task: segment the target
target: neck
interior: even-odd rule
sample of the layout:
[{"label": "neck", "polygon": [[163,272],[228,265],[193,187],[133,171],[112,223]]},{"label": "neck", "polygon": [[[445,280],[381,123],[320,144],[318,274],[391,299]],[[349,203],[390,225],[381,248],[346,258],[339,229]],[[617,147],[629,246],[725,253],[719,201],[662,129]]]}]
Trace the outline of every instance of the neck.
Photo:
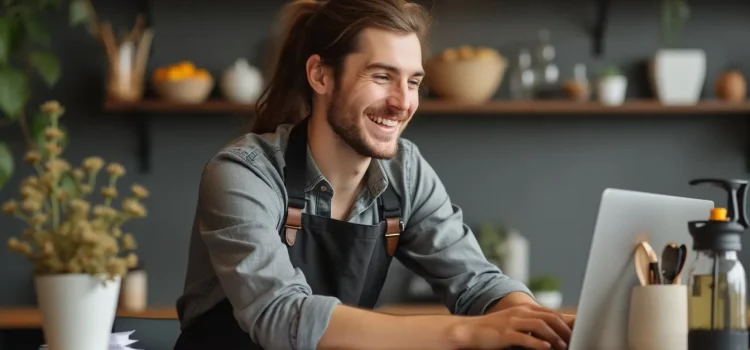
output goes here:
[{"label": "neck", "polygon": [[336,196],[342,195],[346,197],[357,194],[361,187],[362,181],[371,161],[371,157],[363,157],[342,141],[328,124],[326,111],[313,111],[308,127],[308,141],[312,156],[322,173],[332,186]]}]

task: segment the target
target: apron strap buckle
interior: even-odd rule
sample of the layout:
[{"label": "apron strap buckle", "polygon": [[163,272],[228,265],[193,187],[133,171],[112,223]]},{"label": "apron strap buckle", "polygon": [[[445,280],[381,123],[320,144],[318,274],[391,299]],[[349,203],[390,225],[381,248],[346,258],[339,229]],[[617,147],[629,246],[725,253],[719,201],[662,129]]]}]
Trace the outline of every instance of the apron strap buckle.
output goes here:
[{"label": "apron strap buckle", "polygon": [[301,229],[301,223],[302,213],[301,209],[289,206],[287,212],[287,218],[285,224],[285,238],[286,242],[289,246],[293,246],[295,244],[297,232]]},{"label": "apron strap buckle", "polygon": [[404,228],[403,222],[397,217],[386,218],[387,225],[386,234],[385,233],[387,252],[389,256],[394,256],[398,243],[399,237]]}]

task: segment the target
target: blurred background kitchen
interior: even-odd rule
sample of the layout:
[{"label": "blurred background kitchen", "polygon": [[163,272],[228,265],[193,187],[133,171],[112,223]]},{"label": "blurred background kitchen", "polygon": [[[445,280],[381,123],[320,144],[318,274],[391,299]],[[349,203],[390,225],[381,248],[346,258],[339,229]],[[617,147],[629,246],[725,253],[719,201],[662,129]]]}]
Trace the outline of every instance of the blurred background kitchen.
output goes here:
[{"label": "blurred background kitchen", "polygon": [[[750,27],[750,3],[743,1],[690,1],[683,31],[662,39],[662,1],[520,0],[422,1],[436,16],[430,42],[431,93],[403,136],[415,142],[442,179],[454,203],[464,210],[465,220],[479,238],[488,257],[539,291],[561,292],[550,296],[549,303],[576,306],[600,197],[606,187],[708,198],[724,203],[716,190],[688,187],[689,179],[705,176],[746,178],[750,162],[746,119],[750,113],[743,75],[750,72],[750,46],[745,43]],[[182,289],[190,233],[201,172],[206,162],[224,143],[241,134],[252,120],[252,104],[241,104],[254,98],[263,81],[273,18],[284,1],[195,0],[123,1],[97,0],[93,2],[100,20],[112,21],[114,37],[133,29],[138,13],[147,13],[146,28],[154,29],[143,76],[147,90],[139,102],[113,102],[112,96],[132,99],[133,86],[121,85],[109,76],[105,45],[79,26],[71,27],[68,7],[40,18],[61,66],[59,81],[51,88],[34,74],[33,96],[27,107],[30,112],[47,99],[59,100],[67,109],[62,121],[71,137],[65,155],[74,164],[91,155],[123,164],[127,170],[123,184],[139,183],[150,189],[147,218],[128,224],[127,231],[134,234],[147,280],[145,302],[150,306],[173,306]],[[35,298],[30,266],[24,258],[3,248],[0,254],[0,307],[34,306]],[[433,296],[420,278],[394,263],[381,303],[430,302]],[[0,201],[16,198],[20,182],[32,169],[22,162],[25,142],[17,122],[0,127],[0,140],[8,144],[15,158],[15,171],[0,193]],[[23,223],[4,215],[0,219],[0,242],[23,231]],[[211,75],[215,83],[181,86],[169,83],[191,75],[198,81]],[[116,70],[137,71],[137,59],[121,61]],[[675,63],[671,46],[700,50],[685,51],[681,63]],[[191,105],[170,102],[169,97],[206,101]],[[686,107],[664,106],[673,101],[688,103]],[[114,43],[118,50],[139,50]],[[0,99],[11,97],[0,87]],[[155,93],[154,86],[172,86]]]}]

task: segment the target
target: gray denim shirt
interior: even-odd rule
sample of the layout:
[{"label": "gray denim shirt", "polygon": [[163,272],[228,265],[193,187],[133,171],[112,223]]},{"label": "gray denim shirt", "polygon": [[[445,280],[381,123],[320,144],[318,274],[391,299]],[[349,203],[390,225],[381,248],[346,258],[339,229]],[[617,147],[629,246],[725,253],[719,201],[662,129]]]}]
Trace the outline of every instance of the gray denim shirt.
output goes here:
[{"label": "gray denim shirt", "polygon": [[[287,194],[283,180],[284,157],[291,125],[281,125],[275,133],[262,135],[248,134],[229,143],[209,161],[203,172],[192,234],[184,293],[176,304],[184,330],[197,317],[225,298],[229,298],[240,327],[248,332],[253,341],[267,349],[315,349],[327,327],[334,307],[341,302],[337,298],[313,294],[302,272],[292,266],[286,247],[279,236],[287,206]],[[464,222],[461,209],[452,203],[441,181],[414,144],[401,138],[397,156],[389,160],[373,160],[365,176],[366,185],[358,197],[348,220],[356,223],[377,224],[377,199],[391,185],[403,199],[402,218],[406,230],[401,236],[396,257],[405,266],[426,279],[452,313],[463,315],[479,315],[485,313],[490,305],[507,294],[518,291],[532,295],[525,285],[508,277],[484,258],[474,234]],[[308,150],[306,182],[306,213],[330,217],[333,189],[318,168]]]}]

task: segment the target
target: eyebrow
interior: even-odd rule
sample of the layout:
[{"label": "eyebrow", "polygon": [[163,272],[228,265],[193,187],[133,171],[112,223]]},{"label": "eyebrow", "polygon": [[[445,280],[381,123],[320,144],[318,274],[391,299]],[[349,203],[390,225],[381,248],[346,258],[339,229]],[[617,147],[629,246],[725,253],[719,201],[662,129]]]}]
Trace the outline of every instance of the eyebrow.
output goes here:
[{"label": "eyebrow", "polygon": [[[367,66],[367,70],[371,70],[378,69],[390,71],[396,74],[401,74],[402,70],[399,68],[385,63],[379,62],[375,62],[377,63],[372,63]],[[423,77],[425,74],[425,72],[420,70],[416,72],[412,75],[415,77]]]}]

